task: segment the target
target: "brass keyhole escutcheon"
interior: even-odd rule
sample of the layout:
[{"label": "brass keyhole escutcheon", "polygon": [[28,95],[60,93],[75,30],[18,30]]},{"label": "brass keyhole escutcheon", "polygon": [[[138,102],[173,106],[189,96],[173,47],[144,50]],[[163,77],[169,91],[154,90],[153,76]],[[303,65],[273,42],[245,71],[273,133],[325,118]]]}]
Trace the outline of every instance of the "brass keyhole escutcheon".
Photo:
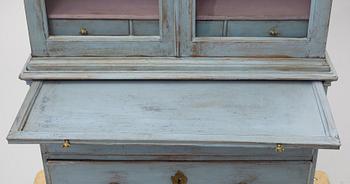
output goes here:
[{"label": "brass keyhole escutcheon", "polygon": [[88,35],[88,30],[85,28],[80,28],[80,35],[85,35],[83,36]]},{"label": "brass keyhole escutcheon", "polygon": [[177,171],[177,173],[175,175],[171,177],[172,183],[173,184],[187,184],[187,180],[188,180],[186,176],[185,176],[183,172],[179,171]]},{"label": "brass keyhole escutcheon", "polygon": [[280,34],[275,27],[271,29],[269,33],[271,35],[269,36],[276,37],[280,36]]},{"label": "brass keyhole escutcheon", "polygon": [[66,149],[72,146],[71,145],[71,144],[69,140],[64,140],[62,147]]},{"label": "brass keyhole escutcheon", "polygon": [[281,153],[285,152],[285,148],[283,144],[277,144],[275,150],[277,153]]}]

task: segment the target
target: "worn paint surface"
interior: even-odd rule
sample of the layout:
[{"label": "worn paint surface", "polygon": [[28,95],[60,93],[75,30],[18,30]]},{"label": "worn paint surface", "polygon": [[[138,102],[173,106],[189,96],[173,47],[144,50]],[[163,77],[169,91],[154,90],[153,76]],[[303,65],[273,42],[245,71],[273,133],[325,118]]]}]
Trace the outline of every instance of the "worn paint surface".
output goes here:
[{"label": "worn paint surface", "polygon": [[333,121],[326,99],[323,85],[318,82],[262,82],[256,81],[242,82],[178,81],[134,81],[130,82],[98,81],[89,82],[44,82],[40,89],[33,91],[37,97],[29,100],[33,105],[22,108],[26,116],[18,119],[20,128],[15,126],[10,133],[9,140],[40,143],[45,142],[54,142],[65,139],[78,142],[92,143],[96,141],[100,143],[113,143],[117,144],[130,143],[204,145],[225,144],[231,145],[238,144],[270,144],[283,143],[305,147],[339,148],[338,135],[333,125]]}]

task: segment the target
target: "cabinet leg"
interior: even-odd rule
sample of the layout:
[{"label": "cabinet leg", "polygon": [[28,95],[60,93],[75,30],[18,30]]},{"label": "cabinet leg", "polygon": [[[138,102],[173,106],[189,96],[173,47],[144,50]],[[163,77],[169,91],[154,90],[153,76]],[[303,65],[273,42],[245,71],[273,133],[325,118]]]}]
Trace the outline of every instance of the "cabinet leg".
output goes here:
[{"label": "cabinet leg", "polygon": [[46,184],[45,178],[44,171],[40,171],[36,176],[34,182],[34,184]]},{"label": "cabinet leg", "polygon": [[326,173],[322,171],[317,171],[315,175],[315,180],[314,184],[330,184],[328,177]]}]

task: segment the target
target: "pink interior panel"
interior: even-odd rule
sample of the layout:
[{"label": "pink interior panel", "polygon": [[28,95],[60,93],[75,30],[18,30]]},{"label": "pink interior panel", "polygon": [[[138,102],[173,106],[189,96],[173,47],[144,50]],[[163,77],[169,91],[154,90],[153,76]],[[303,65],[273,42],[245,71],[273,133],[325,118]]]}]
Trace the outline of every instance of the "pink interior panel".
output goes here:
[{"label": "pink interior panel", "polygon": [[159,19],[159,0],[46,0],[47,13],[49,18],[58,19]]},{"label": "pink interior panel", "polygon": [[309,19],[310,14],[311,0],[196,0],[197,12],[197,19],[202,20],[305,20]]}]

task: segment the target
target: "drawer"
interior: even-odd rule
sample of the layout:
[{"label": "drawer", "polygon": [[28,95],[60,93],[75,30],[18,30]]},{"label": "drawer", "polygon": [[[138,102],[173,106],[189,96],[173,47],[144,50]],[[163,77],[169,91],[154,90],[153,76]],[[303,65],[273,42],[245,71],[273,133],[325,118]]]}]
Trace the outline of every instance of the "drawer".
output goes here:
[{"label": "drawer", "polygon": [[[48,168],[52,182],[52,184],[75,184],[79,183],[90,184],[153,184],[157,183],[162,184],[172,184],[172,176],[179,176],[183,181],[187,179],[187,183],[192,184],[277,184],[281,183],[286,184],[307,184],[309,180],[309,175],[311,167],[311,162],[301,162],[297,161],[291,162],[263,162],[265,161],[257,162],[140,162],[136,161],[130,162],[108,162],[86,161],[48,161]],[[180,182],[174,182],[177,184],[183,184]]]},{"label": "drawer", "polygon": [[64,148],[59,144],[47,144],[42,146],[42,152],[47,155],[48,159],[83,159],[106,160],[305,160],[307,161],[312,160],[314,154],[314,150],[305,148],[304,149],[288,148],[282,153],[278,153],[273,147],[269,148],[259,147],[221,147],[217,146],[215,147],[193,146],[165,146],[143,145],[115,145],[111,146],[105,145],[81,145],[73,144],[68,148]]},{"label": "drawer", "polygon": [[213,21],[197,21],[197,25],[196,36],[201,37],[279,37],[302,38],[307,37],[308,29],[308,21],[233,21],[215,20]]},{"label": "drawer", "polygon": [[[50,35],[57,36],[77,36],[81,35],[100,36],[130,36],[128,35],[137,36],[155,36],[159,35],[159,21],[154,20],[86,20],[64,19],[49,19],[49,29]],[[81,28],[87,31],[85,34],[81,32]]]}]

